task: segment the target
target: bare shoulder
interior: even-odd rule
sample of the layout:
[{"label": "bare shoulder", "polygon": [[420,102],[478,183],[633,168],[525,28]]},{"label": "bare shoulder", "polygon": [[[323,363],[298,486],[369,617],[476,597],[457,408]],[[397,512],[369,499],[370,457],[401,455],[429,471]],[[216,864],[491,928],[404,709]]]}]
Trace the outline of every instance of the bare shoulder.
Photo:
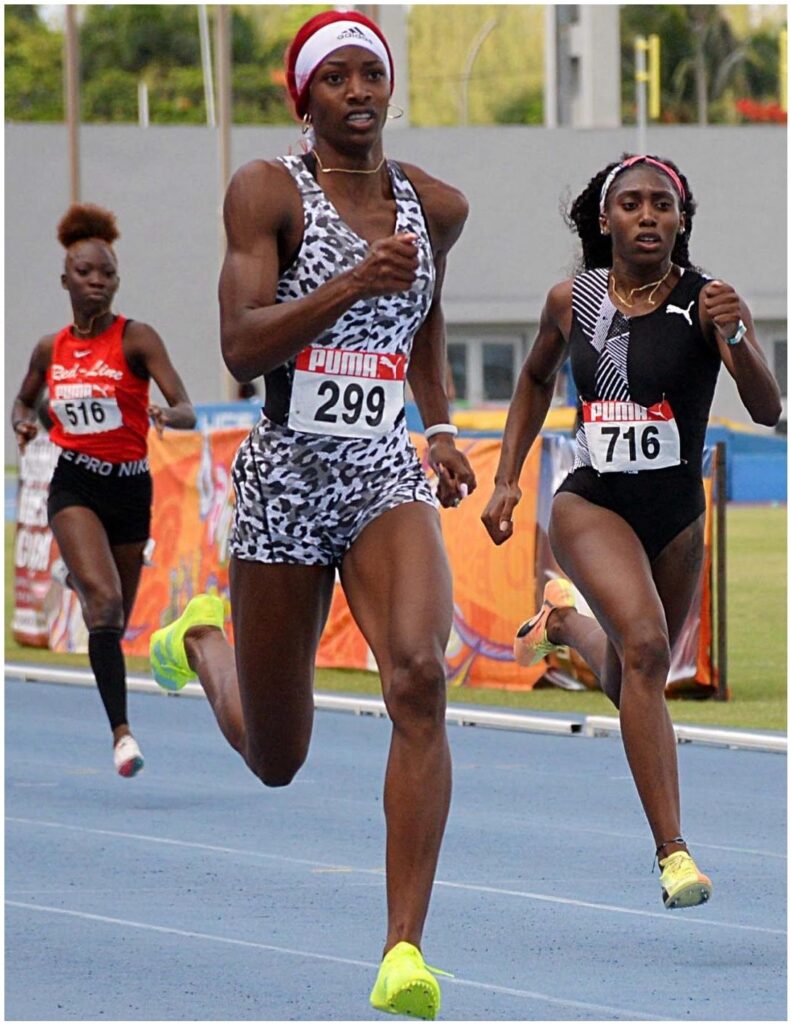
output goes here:
[{"label": "bare shoulder", "polygon": [[257,159],[242,165],[232,176],[225,196],[224,213],[226,228],[230,240],[238,235],[245,237],[249,231],[257,234],[264,230],[278,230],[288,225],[295,211],[300,211],[299,194],[292,176],[282,161]]},{"label": "bare shoulder", "polygon": [[148,365],[148,360],[157,357],[164,350],[164,343],[156,330],[146,323],[136,320],[130,320],[125,324],[122,342],[124,354],[130,366],[137,370]]},{"label": "bare shoulder", "polygon": [[48,368],[51,361],[54,346],[54,342],[58,332],[53,332],[40,338],[34,347],[31,357],[31,364],[44,369]]},{"label": "bare shoulder", "polygon": [[547,310],[551,312],[556,311],[565,311],[571,306],[573,285],[574,278],[569,278],[552,286],[547,294],[546,303]]},{"label": "bare shoulder", "polygon": [[573,278],[569,278],[552,286],[547,294],[541,318],[542,325],[558,328],[564,336],[568,337],[571,325]]},{"label": "bare shoulder", "polygon": [[141,343],[151,340],[161,340],[157,331],[150,325],[142,321],[129,319],[125,325],[123,334],[124,342]]},{"label": "bare shoulder", "polygon": [[430,224],[432,235],[440,244],[440,248],[446,249],[455,242],[461,233],[469,212],[469,204],[464,194],[457,188],[429,174],[417,166],[398,162],[414,187],[417,193]]}]

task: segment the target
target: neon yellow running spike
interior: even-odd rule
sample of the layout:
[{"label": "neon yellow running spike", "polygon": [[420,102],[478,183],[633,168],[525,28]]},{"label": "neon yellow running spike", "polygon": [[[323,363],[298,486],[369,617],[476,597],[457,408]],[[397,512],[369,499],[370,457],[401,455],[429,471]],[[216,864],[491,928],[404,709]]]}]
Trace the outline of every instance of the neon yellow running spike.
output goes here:
[{"label": "neon yellow running spike", "polygon": [[191,599],[181,616],[169,625],[154,632],[150,640],[150,658],[152,673],[157,683],[163,688],[170,691],[177,691],[183,688],[187,682],[198,678],[189,665],[184,647],[184,636],[188,629],[201,625],[217,626],[222,631],[224,624],[224,609],[222,600],[217,595],[201,594]]},{"label": "neon yellow running spike", "polygon": [[453,976],[426,965],[419,949],[410,943],[402,941],[390,949],[383,959],[370,998],[370,1003],[375,1009],[392,1014],[406,1015],[425,1020],[435,1020],[440,1008],[441,998],[440,987],[431,972]]},{"label": "neon yellow running spike", "polygon": [[516,662],[523,667],[536,664],[543,658],[560,647],[551,643],[547,637],[546,624],[550,612],[556,608],[575,607],[575,599],[574,588],[568,580],[558,577],[548,581],[544,589],[542,606],[533,618],[522,624],[517,632],[514,642],[514,654]]},{"label": "neon yellow running spike", "polygon": [[664,905],[668,909],[676,909],[696,906],[708,901],[712,892],[712,884],[710,879],[699,871],[692,857],[684,850],[677,850],[659,863],[662,870],[660,880]]}]

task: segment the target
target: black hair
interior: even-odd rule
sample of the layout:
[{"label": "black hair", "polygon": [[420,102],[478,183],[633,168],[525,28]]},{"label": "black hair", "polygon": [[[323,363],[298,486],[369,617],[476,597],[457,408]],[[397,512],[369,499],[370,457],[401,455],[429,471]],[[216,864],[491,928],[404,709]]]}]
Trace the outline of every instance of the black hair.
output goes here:
[{"label": "black hair", "polygon": [[[625,152],[620,160],[612,162],[594,175],[580,194],[574,200],[565,218],[569,227],[576,232],[582,242],[582,265],[584,270],[612,266],[612,236],[601,234],[599,216],[600,193],[605,180],[611,170],[631,156]],[[689,243],[696,206],[696,202],[685,176],[671,160],[653,155],[652,159],[667,165],[675,172],[683,185],[685,196],[680,208],[685,215],[685,232],[678,234],[671,254],[671,260],[680,267],[696,269],[692,265],[689,254]]]}]

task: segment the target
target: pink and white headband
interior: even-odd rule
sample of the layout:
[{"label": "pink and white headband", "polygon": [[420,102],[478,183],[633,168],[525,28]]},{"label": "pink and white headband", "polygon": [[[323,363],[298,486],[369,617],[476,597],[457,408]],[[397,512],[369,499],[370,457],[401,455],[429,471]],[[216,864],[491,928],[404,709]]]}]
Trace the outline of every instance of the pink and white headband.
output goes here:
[{"label": "pink and white headband", "polygon": [[663,171],[670,179],[678,193],[683,207],[686,198],[684,188],[678,174],[666,164],[647,155],[635,155],[612,168],[605,179],[600,193],[599,208],[600,214],[604,216],[607,195],[612,184],[616,177],[623,171],[638,163],[644,162],[654,165]]},{"label": "pink and white headband", "polygon": [[374,33],[356,21],[344,20],[328,24],[317,30],[301,47],[295,63],[295,77],[297,90],[301,94],[312,75],[321,63],[333,52],[343,47],[353,45],[369,50],[383,63],[389,81],[393,80],[393,70],[389,53],[381,39]]}]

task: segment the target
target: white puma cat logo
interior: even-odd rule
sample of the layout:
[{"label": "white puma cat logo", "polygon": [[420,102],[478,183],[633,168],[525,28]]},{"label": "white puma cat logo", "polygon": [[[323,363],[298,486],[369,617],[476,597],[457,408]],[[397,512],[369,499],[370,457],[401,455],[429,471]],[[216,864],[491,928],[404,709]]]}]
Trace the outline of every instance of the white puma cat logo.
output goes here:
[{"label": "white puma cat logo", "polygon": [[695,300],[692,300],[686,309],[677,306],[669,303],[666,308],[666,313],[677,313],[681,315],[686,319],[690,326],[692,326],[691,310]]}]

